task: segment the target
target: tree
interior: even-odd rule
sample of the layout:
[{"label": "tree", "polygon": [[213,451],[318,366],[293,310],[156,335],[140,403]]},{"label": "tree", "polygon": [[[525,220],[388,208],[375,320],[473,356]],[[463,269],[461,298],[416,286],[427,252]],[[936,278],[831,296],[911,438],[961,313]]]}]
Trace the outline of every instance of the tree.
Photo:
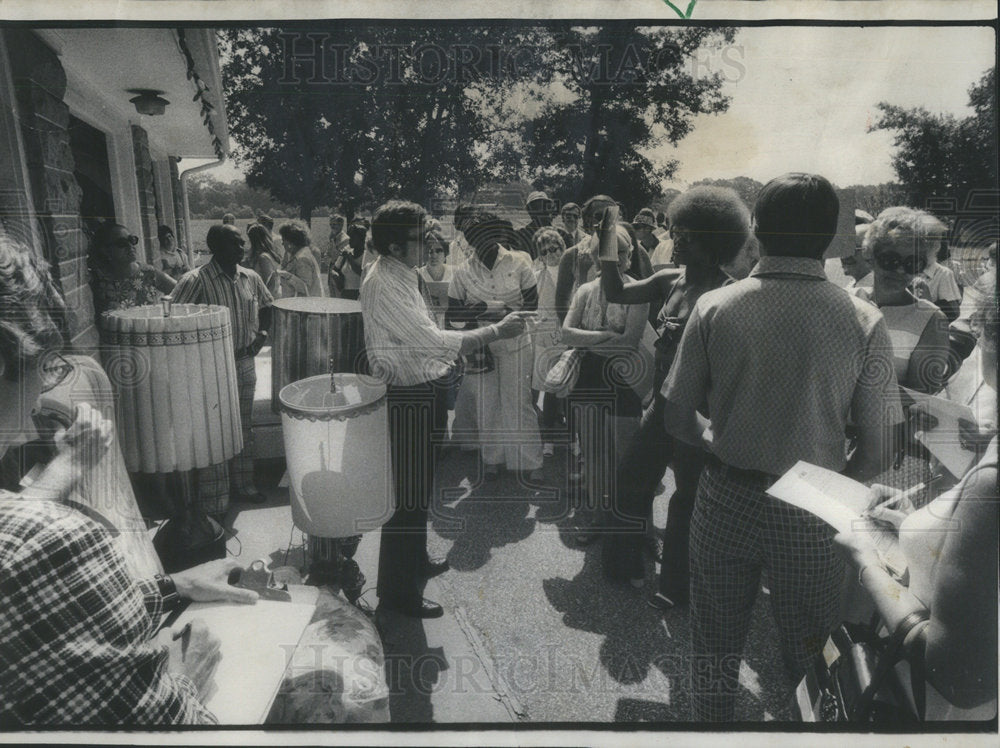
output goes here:
[{"label": "tree", "polygon": [[222,32],[223,71],[237,160],[245,166],[249,185],[267,188],[279,200],[297,205],[306,219],[317,205],[340,204],[350,217],[359,207],[370,206],[391,197],[405,197],[428,206],[438,194],[456,194],[463,179],[477,181],[480,174],[474,146],[485,137],[475,100],[465,94],[471,80],[447,57],[459,43],[472,50],[490,43],[490,28],[466,29],[426,25],[364,25],[340,23],[317,29],[235,29]]},{"label": "tree", "polygon": [[431,206],[436,197],[467,195],[483,182],[509,182],[524,178],[558,199],[580,199],[601,191],[612,194],[633,209],[660,195],[662,182],[673,173],[677,162],[653,164],[645,153],[662,142],[676,143],[689,132],[694,114],[723,111],[728,102],[721,93],[721,73],[699,75],[689,63],[700,46],[733,39],[734,31],[693,28],[635,28],[625,23],[593,28],[484,23],[479,25],[385,24],[338,24],[306,29],[232,29],[221,32],[223,72],[235,157],[246,169],[248,185],[267,189],[280,201],[298,205],[304,218],[318,205],[341,204],[347,213],[398,195]]},{"label": "tree", "polygon": [[877,106],[883,113],[872,129],[893,131],[896,151],[892,163],[900,182],[906,191],[907,203],[917,207],[930,206],[935,200],[954,201],[958,208],[964,207],[971,191],[997,189],[996,103],[996,70],[995,66],[969,89],[969,100],[975,114],[962,119],[946,114],[934,114],[923,108],[905,109],[883,101]]},{"label": "tree", "polygon": [[700,186],[711,186],[731,188],[737,193],[748,208],[752,209],[756,201],[758,194],[764,185],[760,182],[748,177],[740,176],[730,179],[706,179],[693,183],[691,187]]},{"label": "tree", "polygon": [[663,194],[663,182],[671,177],[679,164],[674,160],[654,164],[646,154],[665,141],[675,145],[690,131],[695,114],[723,112],[729,101],[721,92],[722,72],[700,74],[694,62],[699,50],[732,41],[735,31],[699,28],[651,27],[610,24],[600,27],[558,26],[537,30],[537,69],[530,82],[523,83],[520,97],[501,90],[485,102],[491,121],[507,122],[498,145],[490,144],[495,157],[487,166],[498,179],[524,175],[559,199],[580,201],[597,193],[606,193],[625,203],[629,216]]},{"label": "tree", "polygon": [[225,213],[231,212],[239,218],[252,218],[262,212],[275,216],[288,214],[289,206],[275,202],[268,192],[250,187],[242,180],[236,180],[226,183],[220,181],[208,173],[194,175],[189,184],[189,204],[192,215],[196,217],[219,218]]},{"label": "tree", "polygon": [[885,183],[878,185],[851,185],[845,189],[854,193],[855,207],[865,211],[871,215],[876,216],[888,207],[899,206],[908,204],[907,190],[899,184],[891,183]]}]

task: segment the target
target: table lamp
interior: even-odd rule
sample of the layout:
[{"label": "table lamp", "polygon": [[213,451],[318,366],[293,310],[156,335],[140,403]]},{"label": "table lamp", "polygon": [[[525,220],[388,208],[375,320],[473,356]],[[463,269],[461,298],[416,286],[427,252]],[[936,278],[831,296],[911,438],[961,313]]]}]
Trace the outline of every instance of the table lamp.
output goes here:
[{"label": "table lamp", "polygon": [[[239,453],[243,447],[230,313],[226,307],[210,305],[171,304],[169,298],[164,303],[106,312],[102,317],[103,363],[117,395],[116,419],[125,465],[130,472],[167,473],[178,471],[182,477],[183,504],[175,509],[181,521],[192,521],[191,470],[222,463]],[[165,568],[172,566],[163,558]]]}]

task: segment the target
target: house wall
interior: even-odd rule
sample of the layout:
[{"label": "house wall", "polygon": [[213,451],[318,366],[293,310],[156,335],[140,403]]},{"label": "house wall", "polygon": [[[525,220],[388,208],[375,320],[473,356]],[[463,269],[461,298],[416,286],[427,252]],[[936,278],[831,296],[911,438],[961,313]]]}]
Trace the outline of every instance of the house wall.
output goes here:
[{"label": "house wall", "polygon": [[92,301],[87,279],[85,254],[86,248],[79,212],[81,191],[73,175],[74,163],[68,136],[69,109],[64,100],[67,83],[65,73],[56,54],[28,30],[9,29],[4,32],[25,161],[29,175],[31,199],[36,216],[37,239],[63,293],[67,306],[66,335],[74,350],[93,352],[98,344]]},{"label": "house wall", "polygon": [[142,239],[147,262],[155,262],[158,247],[157,230],[159,223],[154,167],[148,135],[144,128],[133,124],[131,130],[136,182],[139,200],[139,225],[134,229]]}]

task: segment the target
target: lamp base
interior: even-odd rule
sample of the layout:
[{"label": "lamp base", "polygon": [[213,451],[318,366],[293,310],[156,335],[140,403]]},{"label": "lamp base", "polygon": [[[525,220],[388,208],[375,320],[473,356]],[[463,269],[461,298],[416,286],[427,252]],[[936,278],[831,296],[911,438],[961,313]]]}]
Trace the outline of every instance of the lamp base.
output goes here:
[{"label": "lamp base", "polygon": [[358,535],[345,538],[325,538],[310,535],[308,543],[310,562],[308,566],[308,584],[319,586],[338,586],[348,601],[354,605],[362,593],[366,578],[353,558],[362,536]]}]

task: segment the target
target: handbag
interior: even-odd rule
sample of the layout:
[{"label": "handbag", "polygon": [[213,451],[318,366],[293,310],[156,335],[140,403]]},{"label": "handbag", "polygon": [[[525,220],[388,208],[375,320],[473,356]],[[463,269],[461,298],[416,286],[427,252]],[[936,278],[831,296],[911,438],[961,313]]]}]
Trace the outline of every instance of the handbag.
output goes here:
[{"label": "handbag", "polygon": [[[927,611],[918,611],[907,616],[890,636],[878,636],[879,620],[877,614],[869,627],[843,622],[831,635],[821,654],[796,688],[795,709],[801,722],[843,722],[871,724],[887,727],[905,727],[919,724],[923,718],[925,691],[925,678],[922,647],[911,655],[903,648],[904,641],[914,628],[928,620]],[[911,665],[909,690],[899,677],[896,666],[903,659]]]},{"label": "handbag", "polygon": [[546,392],[554,394],[559,397],[564,397],[570,393],[576,384],[580,371],[580,365],[584,350],[577,348],[569,348],[561,354],[546,375],[542,389]]}]

